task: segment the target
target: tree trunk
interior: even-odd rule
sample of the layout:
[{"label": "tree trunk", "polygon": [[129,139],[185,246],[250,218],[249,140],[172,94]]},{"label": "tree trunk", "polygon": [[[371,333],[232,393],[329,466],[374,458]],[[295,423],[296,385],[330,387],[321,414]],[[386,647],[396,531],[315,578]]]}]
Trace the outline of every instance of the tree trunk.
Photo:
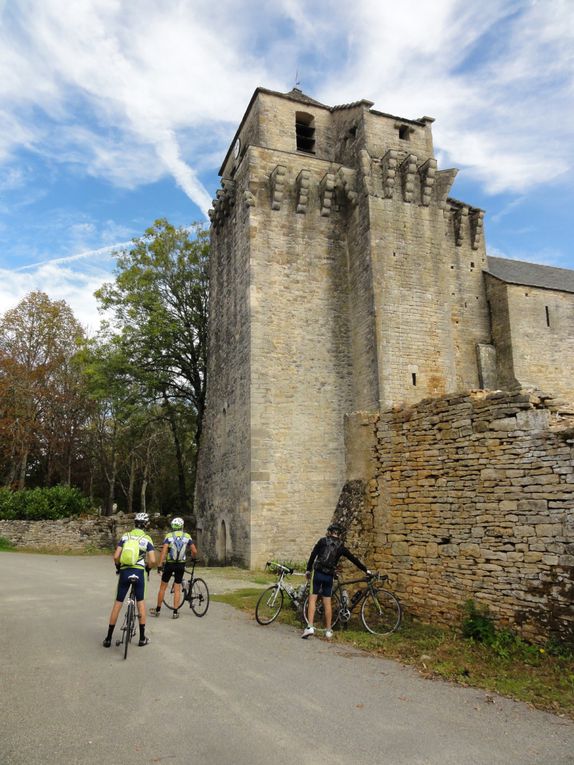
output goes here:
[{"label": "tree trunk", "polygon": [[26,449],[23,453],[21,459],[19,474],[18,483],[18,489],[22,491],[25,487],[26,481],[26,475],[28,456],[28,450]]},{"label": "tree trunk", "polygon": [[113,512],[113,508],[115,496],[116,470],[117,472],[117,458],[115,449],[112,456],[112,462],[110,474],[108,479],[109,483],[108,501],[107,510],[107,515],[111,515]]},{"label": "tree trunk", "polygon": [[181,514],[186,514],[188,508],[188,504],[183,455],[181,444],[173,410],[167,398],[164,395],[164,401],[173,438],[176,456],[178,475],[178,487],[180,510]]},{"label": "tree trunk", "polygon": [[130,468],[129,483],[127,497],[127,512],[132,514],[133,510],[133,500],[135,481],[136,467],[136,463],[135,459],[132,454],[130,461]]}]

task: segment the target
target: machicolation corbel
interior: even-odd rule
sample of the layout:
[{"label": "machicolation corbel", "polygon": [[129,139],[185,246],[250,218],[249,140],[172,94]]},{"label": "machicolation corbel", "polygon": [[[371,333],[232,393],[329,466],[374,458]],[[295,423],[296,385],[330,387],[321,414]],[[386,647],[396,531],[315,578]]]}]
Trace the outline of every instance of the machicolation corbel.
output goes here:
[{"label": "machicolation corbel", "polygon": [[221,180],[222,188],[217,190],[215,198],[212,203],[213,207],[208,213],[212,224],[216,230],[222,224],[223,220],[230,212],[235,203],[235,182],[229,179]]},{"label": "machicolation corbel", "polygon": [[464,240],[464,237],[467,230],[469,210],[467,206],[461,205],[456,209],[454,211],[453,218],[455,241],[456,246],[461,246]]},{"label": "machicolation corbel", "polygon": [[414,180],[417,167],[417,157],[410,153],[403,161],[400,166],[402,180],[403,196],[404,201],[409,203],[413,200],[414,188]]},{"label": "machicolation corbel", "polygon": [[382,179],[383,191],[385,197],[392,198],[395,185],[398,161],[398,152],[395,150],[388,150],[381,160]]},{"label": "machicolation corbel", "polygon": [[256,203],[256,197],[258,186],[255,163],[251,157],[249,161],[247,186],[243,194],[246,207],[253,207]]},{"label": "machicolation corbel", "polygon": [[477,250],[479,247],[483,231],[484,211],[474,208],[470,211],[469,220],[470,224],[471,242],[472,249]]},{"label": "machicolation corbel", "polygon": [[335,175],[331,173],[327,173],[322,180],[320,186],[321,211],[320,212],[321,216],[326,217],[330,216],[333,200],[335,188]]},{"label": "machicolation corbel", "polygon": [[421,204],[424,206],[429,206],[431,200],[433,188],[435,183],[435,179],[437,167],[437,162],[435,158],[430,158],[419,166],[418,171],[421,178]]},{"label": "machicolation corbel", "polygon": [[363,181],[366,192],[371,196],[374,192],[374,187],[372,175],[372,162],[371,157],[366,149],[360,149],[359,156],[360,165],[363,176]]},{"label": "machicolation corbel", "polygon": [[287,168],[279,164],[273,171],[270,176],[271,188],[271,208],[274,210],[280,210],[284,195],[285,184],[287,175]]},{"label": "machicolation corbel", "polygon": [[311,173],[307,170],[301,170],[296,180],[296,191],[297,195],[296,210],[297,213],[305,214],[307,211],[309,196]]},{"label": "machicolation corbel", "polygon": [[356,172],[348,168],[341,167],[337,174],[337,187],[341,190],[343,198],[353,207],[358,206],[358,195],[355,189],[356,187]]}]

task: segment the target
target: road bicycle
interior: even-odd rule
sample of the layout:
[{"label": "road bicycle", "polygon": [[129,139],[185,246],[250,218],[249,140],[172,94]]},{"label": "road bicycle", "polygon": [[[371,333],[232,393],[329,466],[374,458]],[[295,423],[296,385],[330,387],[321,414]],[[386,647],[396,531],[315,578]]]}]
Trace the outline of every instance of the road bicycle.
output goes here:
[{"label": "road bicycle", "polygon": [[[366,630],[375,635],[389,635],[398,629],[402,620],[402,609],[398,598],[390,591],[377,585],[388,580],[388,575],[371,574],[369,576],[347,581],[337,581],[332,593],[332,628],[338,623],[345,624],[350,621],[353,610],[361,604],[360,615],[362,623]],[[316,621],[320,622],[324,620],[323,600],[318,597],[316,609]],[[354,584],[366,585],[356,590],[350,598],[346,587]],[[307,596],[304,606],[304,612],[307,623],[308,601]]]},{"label": "road bicycle", "polygon": [[[194,559],[190,568],[186,567],[181,586],[181,590],[180,601],[176,608],[180,609],[187,601],[196,616],[201,617],[205,615],[209,606],[209,591],[206,583],[201,577],[196,577],[194,573],[196,562]],[[171,588],[166,589],[163,600],[164,604],[171,610],[176,610],[175,599],[175,583],[172,583]]]},{"label": "road bicycle", "polygon": [[132,640],[136,633],[136,624],[137,604],[135,591],[135,587],[138,581],[138,576],[133,574],[128,577],[130,584],[127,599],[127,606],[125,611],[124,620],[121,629],[122,635],[121,639],[116,639],[116,646],[123,644],[124,648],[124,659],[127,659],[128,648]]},{"label": "road bicycle", "polygon": [[306,582],[296,588],[284,579],[294,573],[294,569],[274,561],[268,561],[265,567],[270,569],[279,576],[277,582],[266,589],[261,594],[255,607],[255,614],[257,622],[262,625],[268,625],[276,619],[283,608],[285,596],[290,600],[292,608],[298,613],[303,622],[303,605],[309,587]]}]

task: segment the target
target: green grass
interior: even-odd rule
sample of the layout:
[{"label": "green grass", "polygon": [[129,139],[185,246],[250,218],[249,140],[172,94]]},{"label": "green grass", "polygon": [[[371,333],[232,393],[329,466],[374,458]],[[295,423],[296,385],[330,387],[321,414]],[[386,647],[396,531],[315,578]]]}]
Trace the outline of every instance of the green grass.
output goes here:
[{"label": "green grass", "polygon": [[11,551],[15,549],[15,545],[5,538],[0,536],[0,551]]},{"label": "green grass", "polygon": [[[365,631],[354,617],[346,627],[335,627],[333,642],[350,645],[372,654],[387,657],[415,667],[426,678],[439,678],[460,684],[498,693],[505,696],[528,703],[537,708],[574,718],[574,651],[565,646],[543,648],[531,645],[506,633],[499,633],[499,643],[490,646],[473,639],[464,638],[460,629],[433,626],[405,618],[400,630],[395,634],[385,637],[377,637]],[[214,596],[213,600],[223,602],[254,614],[256,603],[262,589],[247,588],[233,592]],[[294,611],[286,603],[277,621],[301,627]]]}]

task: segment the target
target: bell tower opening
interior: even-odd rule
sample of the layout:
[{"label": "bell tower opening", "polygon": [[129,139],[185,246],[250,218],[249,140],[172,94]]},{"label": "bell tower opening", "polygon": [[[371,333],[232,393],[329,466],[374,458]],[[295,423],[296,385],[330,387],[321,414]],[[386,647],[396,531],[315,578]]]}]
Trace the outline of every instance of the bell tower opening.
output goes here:
[{"label": "bell tower opening", "polygon": [[308,113],[302,112],[296,112],[295,119],[296,138],[297,144],[297,151],[315,154],[315,134],[314,117]]}]

